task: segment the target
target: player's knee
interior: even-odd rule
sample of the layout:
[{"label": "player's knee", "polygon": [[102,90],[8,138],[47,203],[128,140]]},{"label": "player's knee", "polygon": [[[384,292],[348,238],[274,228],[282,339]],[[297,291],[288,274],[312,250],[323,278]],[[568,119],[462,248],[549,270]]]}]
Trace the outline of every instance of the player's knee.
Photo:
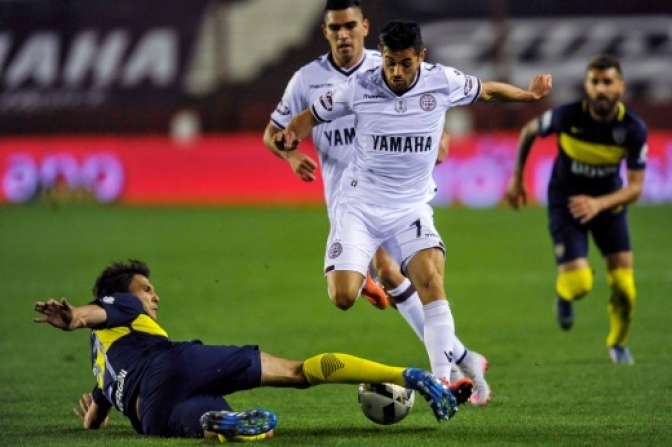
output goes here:
[{"label": "player's knee", "polygon": [[634,273],[632,268],[618,268],[607,272],[607,280],[612,292],[612,297],[615,299],[621,299],[627,307],[631,307],[634,303],[636,299],[636,289],[634,279]]},{"label": "player's knee", "polygon": [[351,287],[341,287],[337,286],[332,289],[329,289],[329,296],[333,304],[338,308],[342,310],[347,310],[353,306],[359,294],[359,290]]},{"label": "player's knee", "polygon": [[592,290],[593,284],[593,277],[592,270],[587,267],[571,271],[561,272],[558,276],[556,286],[556,293],[562,298],[569,301],[578,299],[582,297]]}]

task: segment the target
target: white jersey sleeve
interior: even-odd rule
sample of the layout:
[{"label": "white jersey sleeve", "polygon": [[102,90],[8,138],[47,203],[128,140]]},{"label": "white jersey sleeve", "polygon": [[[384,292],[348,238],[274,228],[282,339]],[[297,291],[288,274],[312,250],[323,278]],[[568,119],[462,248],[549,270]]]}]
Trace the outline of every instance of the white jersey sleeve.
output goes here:
[{"label": "white jersey sleeve", "polygon": [[334,120],[354,113],[352,107],[355,88],[355,84],[356,76],[350,79],[337,85],[320,96],[318,100],[313,103],[311,107],[311,111],[316,120],[320,123],[328,123]]},{"label": "white jersey sleeve", "polygon": [[450,106],[459,106],[472,104],[477,100],[481,90],[481,81],[477,78],[470,75],[466,75],[460,71],[454,68],[441,66],[448,81],[449,97]]},{"label": "white jersey sleeve", "polygon": [[301,71],[297,71],[292,77],[287,86],[281,100],[271,115],[271,121],[278,129],[285,129],[293,117],[302,111],[306,109],[309,105],[305,99],[306,97],[302,73]]}]

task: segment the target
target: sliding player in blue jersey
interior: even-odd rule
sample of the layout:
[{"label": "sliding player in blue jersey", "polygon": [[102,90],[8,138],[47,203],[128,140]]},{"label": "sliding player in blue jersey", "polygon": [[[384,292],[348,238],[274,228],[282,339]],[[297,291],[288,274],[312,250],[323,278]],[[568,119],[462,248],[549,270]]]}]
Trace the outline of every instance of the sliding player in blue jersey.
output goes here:
[{"label": "sliding player in blue jersey", "polygon": [[160,299],[149,279],[150,269],[143,262],[131,260],[124,263],[115,263],[103,270],[94,287],[95,300],[86,305],[73,308],[66,299],[36,302],[34,308],[45,316],[33,320],[68,331],[80,328],[91,328],[93,371],[97,382],[90,394],[85,394],[80,401],[81,410],[74,409],[88,430],[106,426],[110,410],[114,407],[125,415],[138,433],[155,436],[196,438],[219,436],[224,441],[252,440],[271,436],[277,421],[276,416],[268,410],[256,409],[243,412],[233,412],[223,396],[238,391],[265,386],[303,388],[325,383],[344,383],[349,384],[390,382],[418,391],[430,404],[438,421],[450,419],[471,394],[471,387],[452,392],[436,377],[421,369],[392,367],[345,354],[320,354],[302,362],[281,358],[259,351],[258,346],[204,345],[199,341],[173,342],[157,320]]},{"label": "sliding player in blue jersey", "polygon": [[[593,274],[587,258],[589,233],[605,260],[611,296],[608,306],[610,326],[607,342],[612,362],[632,364],[633,359],[627,346],[636,294],[633,270],[633,256],[626,216],[628,204],[637,201],[643,188],[647,149],[647,130],[643,121],[619,100],[626,87],[618,58],[599,55],[588,64],[584,86],[585,99],[556,107],[529,122],[522,130],[514,172],[506,193],[509,204],[516,210],[525,202],[526,196],[523,180],[525,162],[537,136],[558,135],[558,154],[554,164],[548,190],[548,205],[549,227],[553,242],[557,266],[556,299],[556,313],[560,326],[567,331],[574,323],[573,302],[581,298],[593,288]],[[627,183],[623,183],[619,172],[623,159],[627,170]]]}]

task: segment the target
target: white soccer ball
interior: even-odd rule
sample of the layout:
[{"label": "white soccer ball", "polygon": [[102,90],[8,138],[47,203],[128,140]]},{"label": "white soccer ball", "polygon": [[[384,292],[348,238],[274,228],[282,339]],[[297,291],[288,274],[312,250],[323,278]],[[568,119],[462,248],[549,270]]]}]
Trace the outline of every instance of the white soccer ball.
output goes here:
[{"label": "white soccer ball", "polygon": [[365,416],[370,420],[378,424],[385,425],[389,425],[397,423],[404,419],[410,412],[413,406],[415,398],[415,391],[390,383],[385,383],[381,384],[360,384],[358,392],[358,401]]}]

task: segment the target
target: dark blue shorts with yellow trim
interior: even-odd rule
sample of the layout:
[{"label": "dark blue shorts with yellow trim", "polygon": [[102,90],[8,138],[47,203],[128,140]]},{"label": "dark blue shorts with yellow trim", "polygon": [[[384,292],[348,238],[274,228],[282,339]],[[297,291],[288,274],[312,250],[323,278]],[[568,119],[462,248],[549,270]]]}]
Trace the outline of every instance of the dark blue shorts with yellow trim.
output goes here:
[{"label": "dark blue shorts with yellow trim", "polygon": [[602,212],[584,225],[572,216],[566,204],[553,204],[548,206],[549,230],[553,241],[556,264],[562,264],[578,258],[587,258],[589,245],[588,234],[592,236],[593,240],[603,256],[619,252],[632,250],[627,219],[627,207],[621,206]]},{"label": "dark blue shorts with yellow trim", "polygon": [[203,437],[203,430],[199,423],[200,416],[207,411],[218,410],[232,410],[223,396],[234,392],[259,387],[261,379],[261,362],[258,347],[253,345],[239,346],[218,346],[204,345],[199,341],[194,341],[175,344],[169,349],[159,355],[149,366],[143,377],[140,388],[140,412],[139,417],[143,434],[166,437]]}]

